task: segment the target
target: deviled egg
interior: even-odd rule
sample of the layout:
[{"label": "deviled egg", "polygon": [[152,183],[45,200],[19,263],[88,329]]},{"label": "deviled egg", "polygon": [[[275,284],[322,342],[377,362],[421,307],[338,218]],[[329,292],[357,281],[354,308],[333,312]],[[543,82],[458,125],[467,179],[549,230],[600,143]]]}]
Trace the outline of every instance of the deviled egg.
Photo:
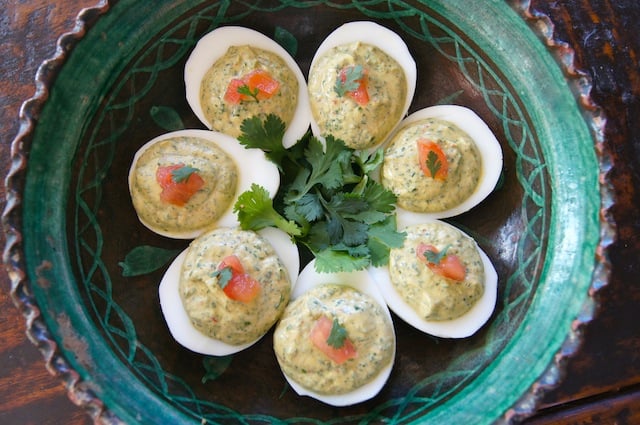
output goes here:
[{"label": "deviled egg", "polygon": [[474,207],[491,193],[499,179],[502,170],[503,158],[501,147],[492,131],[476,113],[465,107],[453,105],[442,105],[425,108],[414,113],[403,120],[384,148],[384,160],[380,173],[380,182],[396,195],[398,207],[409,211],[427,213],[432,218],[444,218],[458,215]]},{"label": "deviled egg", "polygon": [[236,26],[226,26],[214,30],[200,39],[186,62],[184,73],[187,100],[194,113],[207,128],[219,131],[237,138],[241,133],[241,125],[244,120],[256,116],[263,118],[272,113],[278,116],[286,124],[286,130],[283,140],[283,146],[289,147],[302,137],[309,127],[310,115],[305,78],[296,62],[287,51],[270,38],[252,29]]},{"label": "deviled egg", "polygon": [[396,342],[392,318],[383,298],[366,271],[347,273],[320,273],[315,270],[314,259],[301,272],[292,294],[292,301],[286,309],[274,332],[274,349],[277,359],[286,379],[297,394],[310,396],[330,405],[343,406],[359,403],[374,397],[385,384],[391,372],[395,357]]},{"label": "deviled egg", "polygon": [[159,287],[161,309],[171,334],[178,343],[191,350],[203,354],[221,356],[236,353],[256,343],[278,320],[290,299],[292,287],[298,275],[299,263],[297,247],[284,232],[273,228],[267,228],[257,232],[241,230],[237,228],[217,228],[197,238],[172,263],[163,277]]},{"label": "deviled egg", "polygon": [[261,149],[246,149],[236,139],[221,133],[204,130],[180,130],[156,137],[141,147],[134,156],[128,177],[129,190],[134,208],[141,223],[151,230],[161,235],[179,239],[192,239],[212,226],[234,226],[238,224],[237,218],[233,211],[233,206],[240,194],[249,189],[252,183],[259,183],[274,197],[279,187],[280,176],[276,165],[269,161]]},{"label": "deviled egg", "polygon": [[455,227],[440,220],[429,220],[422,215],[399,210],[397,216],[398,229],[407,233],[402,248],[391,248],[389,266],[377,267],[369,270],[391,310],[407,323],[428,334],[448,338],[464,338],[472,335],[486,323],[494,311],[497,295],[497,274],[490,260],[471,237]]},{"label": "deviled egg", "polygon": [[320,137],[331,135],[344,141],[347,146],[356,149],[371,149],[382,143],[406,114],[414,96],[416,83],[416,64],[404,41],[392,31],[376,23],[364,21],[346,23],[333,31],[321,44],[315,54],[309,71],[308,86],[312,114],[311,125],[313,133]]}]

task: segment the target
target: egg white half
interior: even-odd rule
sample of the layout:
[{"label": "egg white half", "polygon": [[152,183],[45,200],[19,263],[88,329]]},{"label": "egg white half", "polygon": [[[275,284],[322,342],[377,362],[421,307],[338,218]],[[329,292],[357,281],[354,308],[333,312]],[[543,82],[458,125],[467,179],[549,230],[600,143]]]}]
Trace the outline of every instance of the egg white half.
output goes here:
[{"label": "egg white half", "polygon": [[158,142],[176,137],[191,137],[205,139],[214,143],[228,154],[234,160],[238,173],[238,179],[236,193],[227,210],[219,219],[202,228],[183,232],[177,231],[167,231],[156,227],[138,216],[141,223],[147,228],[160,235],[176,239],[191,239],[197,237],[213,225],[220,227],[232,227],[240,225],[233,210],[233,206],[236,202],[239,195],[248,190],[254,182],[259,184],[267,190],[272,199],[280,187],[280,175],[277,167],[274,163],[267,159],[263,151],[259,149],[248,149],[241,145],[237,139],[221,133],[207,130],[189,129],[175,131],[161,135],[149,141],[136,152],[129,171],[128,179],[129,187],[133,185],[134,174],[137,161],[144,152]]},{"label": "egg white half", "polygon": [[[405,42],[398,34],[383,26],[370,21],[354,21],[342,25],[329,34],[319,46],[312,60],[311,69],[320,57],[329,50],[335,47],[356,42],[363,42],[377,47],[395,60],[401,66],[405,73],[407,86],[405,103],[398,123],[407,113],[415,94],[417,75],[417,66]],[[318,138],[322,135],[319,127],[311,114],[311,130]],[[367,149],[375,150],[377,146]]]},{"label": "egg white half", "polygon": [[[455,319],[443,321],[434,321],[426,320],[418,315],[404,300],[398,293],[391,282],[389,267],[385,266],[369,268],[369,272],[376,283],[390,309],[406,322],[420,331],[434,336],[446,338],[465,338],[474,334],[489,320],[495,308],[497,297],[498,275],[489,257],[476,244],[484,269],[485,278],[483,294],[467,313]],[[409,226],[421,224],[436,220],[427,217],[423,214],[410,212],[398,209],[397,216],[397,226],[399,231]],[[444,222],[439,222],[444,225],[454,227]],[[460,232],[465,233],[456,228]]]},{"label": "egg white half", "polygon": [[207,128],[211,129],[211,123],[207,120],[200,102],[200,91],[201,83],[208,69],[220,58],[225,54],[229,47],[234,46],[248,45],[275,53],[283,59],[295,75],[298,82],[298,101],[292,121],[288,126],[283,139],[283,146],[289,147],[295,144],[308,130],[311,116],[306,80],[298,64],[284,48],[270,38],[259,32],[248,28],[237,26],[226,26],[215,29],[201,38],[190,55],[185,65],[184,76],[187,101],[196,116]]},{"label": "egg white half", "polygon": [[[179,292],[179,286],[181,271],[188,248],[177,256],[165,273],[159,286],[159,294],[161,309],[171,335],[179,344],[192,351],[206,355],[223,356],[233,354],[243,350],[255,344],[260,338],[248,343],[240,345],[231,345],[205,335],[193,326],[183,305]],[[257,232],[270,242],[287,271],[293,288],[297,279],[299,271],[299,255],[297,247],[286,233],[274,228],[266,228]]]},{"label": "egg white half", "polygon": [[[315,270],[315,260],[312,260],[301,272],[292,293],[292,301],[303,295],[314,287],[325,284],[341,284],[349,286],[371,297],[379,304],[393,326],[393,320],[384,298],[376,286],[369,273],[365,270],[353,272],[331,273],[320,273]],[[377,395],[389,378],[395,359],[395,344],[392,358],[388,365],[384,367],[374,379],[366,384],[350,392],[337,395],[320,394],[302,386],[285,374],[285,379],[298,395],[309,396],[332,406],[346,406],[363,402]]]},{"label": "egg white half", "polygon": [[[470,196],[461,203],[456,206],[443,211],[421,213],[425,217],[432,219],[448,218],[467,212],[484,200],[494,189],[501,175],[503,164],[503,154],[501,146],[494,134],[485,122],[472,110],[466,107],[455,105],[438,105],[425,108],[412,113],[403,120],[388,140],[392,140],[395,134],[402,129],[416,122],[429,118],[435,118],[453,123],[472,138],[481,156],[481,172],[478,184]],[[379,182],[379,169],[374,176]]]}]

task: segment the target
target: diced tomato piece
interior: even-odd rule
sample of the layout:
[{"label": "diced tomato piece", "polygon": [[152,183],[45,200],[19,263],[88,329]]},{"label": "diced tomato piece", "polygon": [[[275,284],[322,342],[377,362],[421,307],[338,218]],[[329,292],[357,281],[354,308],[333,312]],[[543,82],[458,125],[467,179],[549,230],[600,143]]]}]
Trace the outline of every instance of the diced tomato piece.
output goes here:
[{"label": "diced tomato piece", "polygon": [[265,100],[270,98],[278,92],[280,84],[278,81],[271,77],[269,73],[261,69],[257,69],[248,73],[241,78],[233,78],[228,85],[224,97],[225,101],[232,104],[238,104],[244,101],[253,99],[251,95],[239,92],[240,87],[246,87],[252,94],[257,88],[256,100]]},{"label": "diced tomato piece", "polygon": [[238,104],[247,97],[238,91],[239,88],[245,85],[244,80],[235,78],[230,81],[230,82],[225,93],[224,98],[225,101],[232,104]]},{"label": "diced tomato piece", "polygon": [[226,295],[231,299],[245,303],[251,302],[253,300],[257,297],[260,291],[260,286],[259,282],[246,273],[238,274],[232,275],[232,277],[223,290]]},{"label": "diced tomato piece", "polygon": [[361,106],[367,105],[369,101],[369,96],[367,88],[368,84],[367,83],[368,79],[364,78],[366,79],[361,80],[360,85],[357,90],[348,92],[348,96],[350,97],[357,103]]},{"label": "diced tomato piece", "polygon": [[166,188],[161,192],[160,199],[164,202],[169,203],[176,206],[182,207],[188,202],[192,195],[192,192],[188,189],[184,188],[183,185],[173,185]]},{"label": "diced tomato piece", "polygon": [[172,184],[172,171],[180,167],[183,164],[178,164],[180,165],[162,166],[157,168],[156,173],[156,180],[161,187],[164,188]]},{"label": "diced tomato piece", "polygon": [[257,96],[259,100],[268,99],[277,93],[280,85],[278,81],[274,79],[265,71],[260,69],[256,69],[245,76],[244,80],[250,89],[255,89],[256,87],[259,91]]},{"label": "diced tomato piece", "polygon": [[417,142],[419,164],[424,175],[441,181],[446,179],[448,174],[449,166],[447,158],[440,146],[434,141],[423,139],[419,139]]},{"label": "diced tomato piece", "polygon": [[218,270],[222,270],[226,268],[230,269],[232,274],[230,279],[223,288],[224,293],[231,299],[242,302],[247,303],[251,301],[257,297],[261,289],[260,284],[258,281],[245,272],[244,268],[239,259],[236,255],[229,255],[222,260],[218,267]]},{"label": "diced tomato piece", "polygon": [[312,343],[331,360],[337,364],[341,364],[357,356],[357,352],[352,342],[346,337],[341,348],[336,348],[328,344],[328,340],[333,326],[333,321],[328,317],[323,315],[317,320],[312,329],[309,336]]},{"label": "diced tomato piece", "polygon": [[416,254],[420,261],[424,263],[435,273],[446,278],[459,282],[464,281],[466,274],[466,270],[464,265],[458,256],[453,254],[446,254],[436,263],[430,262],[425,254],[426,250],[438,255],[440,251],[432,245],[421,243],[416,247]]},{"label": "diced tomato piece", "polygon": [[[358,87],[354,90],[347,91],[345,94],[361,106],[366,106],[370,100],[368,92],[368,73],[365,69],[361,78],[354,81],[358,82]],[[339,73],[338,78],[342,81],[343,85],[347,79],[347,73],[350,67],[344,67]]]},{"label": "diced tomato piece", "polygon": [[160,196],[162,201],[178,206],[184,206],[191,198],[195,193],[203,187],[205,182],[201,176],[195,172],[191,173],[184,181],[176,182],[174,179],[174,171],[178,170],[184,166],[184,164],[175,164],[177,165],[161,166],[156,171],[156,180],[162,189]]},{"label": "diced tomato piece", "polygon": [[225,268],[230,268],[233,274],[241,274],[245,273],[244,268],[239,258],[235,255],[228,255],[221,261],[218,267],[218,270],[221,270]]}]

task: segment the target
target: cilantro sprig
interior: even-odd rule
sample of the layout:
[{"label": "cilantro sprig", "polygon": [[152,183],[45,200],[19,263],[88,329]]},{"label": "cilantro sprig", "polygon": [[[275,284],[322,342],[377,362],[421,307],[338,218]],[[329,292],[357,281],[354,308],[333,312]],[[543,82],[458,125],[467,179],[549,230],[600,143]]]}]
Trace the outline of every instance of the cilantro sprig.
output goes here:
[{"label": "cilantro sprig", "polygon": [[244,95],[254,99],[256,101],[254,102],[259,102],[258,96],[260,92],[259,88],[257,88],[257,87],[252,90],[247,83],[243,85],[239,86],[237,89],[238,94]]},{"label": "cilantro sprig", "polygon": [[360,270],[372,265],[377,266],[387,263],[390,248],[402,246],[404,235],[396,230],[395,217],[395,195],[371,178],[371,174],[381,163],[383,154],[379,151],[370,154],[348,148],[343,141],[328,135],[323,142],[308,134],[290,148],[283,148],[282,141],[285,125],[276,115],[270,114],[263,121],[258,117],[247,119],[242,123],[240,141],[245,147],[262,149],[270,160],[278,165],[281,175],[281,188],[273,201],[264,188],[255,184],[238,198],[234,208],[243,229],[258,230],[271,226],[279,228],[289,234],[293,241],[307,247],[316,258],[316,269],[321,272],[334,272]]}]

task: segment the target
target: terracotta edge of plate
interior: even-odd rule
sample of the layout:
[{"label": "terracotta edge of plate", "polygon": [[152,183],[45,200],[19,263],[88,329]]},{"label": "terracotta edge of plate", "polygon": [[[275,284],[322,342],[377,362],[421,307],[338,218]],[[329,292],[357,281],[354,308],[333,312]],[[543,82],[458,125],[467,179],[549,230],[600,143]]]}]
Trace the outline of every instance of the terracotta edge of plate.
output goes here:
[{"label": "terracotta edge of plate", "polygon": [[543,41],[561,67],[574,94],[594,140],[594,145],[599,167],[598,173],[600,196],[599,216],[600,232],[594,260],[594,268],[587,298],[581,308],[580,312],[574,320],[563,343],[545,371],[521,398],[495,422],[499,424],[512,424],[521,422],[535,414],[545,393],[557,387],[565,377],[567,363],[579,351],[583,341],[584,328],[596,317],[599,308],[598,291],[608,283],[610,274],[609,248],[615,239],[615,224],[611,210],[614,203],[613,187],[609,178],[613,166],[610,154],[605,147],[605,132],[606,118],[602,110],[591,98],[592,82],[588,74],[575,66],[575,50],[567,43],[559,39],[552,18],[532,7],[530,0],[516,0],[509,3],[522,17]]},{"label": "terracotta edge of plate", "polygon": [[75,18],[75,24],[72,30],[63,34],[57,39],[55,53],[51,58],[44,60],[37,70],[35,78],[36,89],[34,95],[22,104],[19,113],[19,130],[11,144],[11,163],[5,179],[6,194],[5,207],[2,213],[2,224],[6,239],[3,255],[3,262],[11,283],[10,297],[26,319],[26,334],[30,341],[37,347],[44,357],[46,369],[64,383],[70,400],[85,410],[96,424],[114,425],[123,423],[114,413],[110,411],[62,355],[58,346],[48,330],[25,273],[26,268],[22,244],[22,194],[25,182],[28,151],[32,142],[34,131],[44,104],[49,96],[49,90],[70,53],[85,34],[88,29],[94,25],[98,18],[109,10],[109,0],[101,0],[94,6],[82,9]]},{"label": "terracotta edge of plate", "polygon": [[[99,17],[109,9],[110,0],[103,0],[94,6],[81,10],[77,16],[73,30],[60,36],[54,56],[41,64],[36,74],[36,91],[33,97],[24,102],[20,110],[18,133],[11,143],[11,164],[5,180],[6,194],[6,205],[2,215],[2,223],[6,237],[3,259],[11,284],[11,298],[26,319],[28,337],[45,357],[47,371],[63,380],[72,402],[86,410],[96,424],[122,424],[121,420],[108,409],[63,357],[45,324],[26,277],[22,247],[21,220],[21,190],[24,186],[28,150],[40,112],[49,94],[49,88],[72,49]],[[595,265],[588,297],[579,314],[573,322],[567,337],[545,372],[516,403],[496,423],[517,423],[533,415],[536,411],[544,393],[556,387],[563,379],[567,361],[577,353],[582,343],[583,328],[596,316],[598,307],[597,292],[608,283],[610,271],[608,249],[615,239],[615,224],[610,210],[614,203],[612,187],[608,175],[612,168],[611,158],[604,146],[604,130],[606,120],[602,111],[591,99],[591,82],[587,74],[575,67],[573,49],[566,43],[557,39],[551,17],[532,9],[529,0],[511,1],[512,6],[544,41],[560,64],[581,107],[594,139],[599,164],[600,202],[600,238],[594,260]]]}]

